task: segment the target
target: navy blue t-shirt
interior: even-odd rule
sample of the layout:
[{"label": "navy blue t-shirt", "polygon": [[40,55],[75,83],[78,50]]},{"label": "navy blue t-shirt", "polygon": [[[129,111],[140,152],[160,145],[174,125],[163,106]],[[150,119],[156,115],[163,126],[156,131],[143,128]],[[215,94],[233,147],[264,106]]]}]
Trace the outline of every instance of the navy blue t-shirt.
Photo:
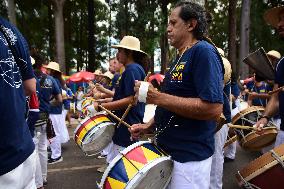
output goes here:
[{"label": "navy blue t-shirt", "polygon": [[[217,51],[212,45],[205,41],[199,41],[198,43],[186,51],[180,59],[178,57],[172,67],[166,74],[163,87],[162,88],[162,92],[172,95],[183,97],[198,98],[213,103],[223,103],[223,76],[224,70],[221,57]],[[192,119],[183,117],[161,107],[157,107],[155,115],[155,122],[158,134],[157,139],[157,144],[173,158],[174,160],[182,163],[190,161],[200,161],[208,158],[214,154],[214,134],[216,127],[216,121],[209,121]]]},{"label": "navy blue t-shirt", "polygon": [[52,96],[55,96],[61,93],[61,91],[57,83],[54,78],[48,75],[47,75],[40,72],[38,73],[36,73],[37,78],[41,86],[40,87],[39,99],[40,101],[40,112],[50,113],[50,109],[51,105],[50,104],[50,100]]},{"label": "navy blue t-shirt", "polygon": [[[137,63],[133,63],[126,66],[125,70],[122,75],[118,85],[115,89],[115,93],[113,98],[113,102],[114,101],[125,98],[129,96],[134,96],[135,92],[134,91],[135,80],[143,81],[145,77],[145,72],[143,68],[138,64]],[[127,115],[124,121],[131,125],[137,123],[142,123],[145,109],[145,103],[143,103],[139,102],[137,105],[133,106]],[[113,137],[113,142],[118,145],[121,146],[126,147],[130,145],[136,141],[130,141],[130,134],[127,127],[123,125],[122,125],[118,128],[116,128],[115,133]],[[125,109],[121,110],[119,110],[115,111],[115,113],[118,117],[122,117],[122,116],[125,111]]]},{"label": "navy blue t-shirt", "polygon": [[[284,58],[282,58],[278,63],[276,67],[275,81],[276,85],[277,83],[279,88],[280,87],[284,86]],[[281,90],[278,94],[279,102],[279,112],[281,120],[280,130],[284,131],[284,91]]]},{"label": "navy blue t-shirt", "polygon": [[223,96],[224,100],[223,107],[223,113],[226,119],[226,123],[230,123],[231,121],[231,116],[230,101],[231,86],[231,82],[229,82],[225,84],[223,91]]},{"label": "navy blue t-shirt", "polygon": [[[236,82],[232,82],[231,85],[231,92],[235,99],[236,98],[237,99],[238,98],[240,94],[240,90],[238,86],[238,83]],[[236,105],[233,101],[232,105],[232,109],[236,108]]]},{"label": "navy blue t-shirt", "polygon": [[0,23],[4,28],[10,39],[11,44],[16,48],[17,54],[19,57],[19,61],[23,66],[19,69],[15,61],[14,57],[2,32],[0,32],[0,116],[0,176],[14,169],[24,162],[34,151],[34,145],[25,117],[26,103],[23,85],[23,81],[34,78],[34,74],[32,69],[27,42],[17,29],[8,22],[0,17]]},{"label": "navy blue t-shirt", "polygon": [[[62,103],[58,104],[60,105],[54,106],[50,106],[50,114],[61,114],[62,112],[63,106],[62,108]],[[56,83],[58,88],[59,88],[60,93],[61,95],[62,88],[59,80],[55,78],[54,79]]]},{"label": "navy blue t-shirt", "polygon": [[[70,110],[70,107],[71,99],[64,99],[63,101],[63,105],[65,110]],[[73,91],[72,93],[71,89],[67,88],[66,91],[67,98],[68,97],[72,97],[73,95]]]},{"label": "navy blue t-shirt", "polygon": [[[255,82],[253,81],[251,81],[247,83],[247,88],[248,88],[250,92],[255,92],[259,94],[266,94],[270,91],[272,90],[271,86],[266,83],[267,82],[262,81],[260,86],[256,86]],[[268,101],[268,99],[256,98],[255,97],[252,101],[252,105],[255,106],[263,106],[265,107]],[[246,101],[248,99],[248,95],[246,95],[245,98]]]},{"label": "navy blue t-shirt", "polygon": [[110,87],[109,89],[112,90],[115,88],[118,82],[120,75],[121,74],[117,73],[115,74],[114,75],[114,76],[111,82]]}]

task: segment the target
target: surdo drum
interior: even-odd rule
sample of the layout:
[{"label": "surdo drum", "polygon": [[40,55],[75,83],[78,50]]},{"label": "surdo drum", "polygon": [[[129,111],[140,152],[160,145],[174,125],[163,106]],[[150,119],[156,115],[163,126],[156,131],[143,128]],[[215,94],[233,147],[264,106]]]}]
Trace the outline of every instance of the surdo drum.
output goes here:
[{"label": "surdo drum", "polygon": [[74,139],[76,143],[82,150],[87,156],[95,155],[101,152],[111,141],[114,133],[115,127],[115,123],[114,123],[108,118],[106,113],[104,112],[97,112],[94,116],[90,117],[87,117],[83,120],[80,123],[77,127],[74,132]]},{"label": "surdo drum", "polygon": [[166,187],[170,180],[173,166],[173,162],[170,156],[166,155],[162,150],[152,143],[148,141],[140,141],[142,142],[137,142],[127,147],[127,148],[120,152],[120,154],[115,157],[109,165],[103,175],[100,183],[99,188],[104,189],[161,189]]},{"label": "surdo drum", "polygon": [[236,177],[240,186],[246,189],[278,189],[283,188],[284,180],[283,182],[284,174],[284,144],[281,145],[268,152],[251,162],[249,164],[236,174]]},{"label": "surdo drum", "polygon": [[[277,129],[275,125],[270,122],[263,129],[263,134],[259,135],[253,130],[235,129],[237,136],[237,138],[240,144],[244,149],[251,150],[258,150],[271,144],[274,142],[277,134]],[[252,106],[241,111],[234,116],[232,120],[232,124],[239,125],[247,126],[251,126],[251,127],[260,119],[263,112],[264,112],[264,108],[259,106]]]}]

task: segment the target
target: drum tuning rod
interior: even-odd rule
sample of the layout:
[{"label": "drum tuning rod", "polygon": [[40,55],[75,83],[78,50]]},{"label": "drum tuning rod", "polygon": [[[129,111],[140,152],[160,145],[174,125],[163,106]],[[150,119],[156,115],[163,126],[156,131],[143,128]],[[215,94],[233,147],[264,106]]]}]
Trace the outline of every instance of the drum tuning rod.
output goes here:
[{"label": "drum tuning rod", "polygon": [[238,125],[228,124],[228,127],[233,128],[239,129],[252,130],[257,130],[257,128],[249,126]]},{"label": "drum tuning rod", "polygon": [[[117,126],[118,128],[127,115],[132,107],[133,107],[134,100],[134,96],[133,99],[129,105],[128,106],[126,110],[122,116],[121,121],[120,120]],[[148,72],[145,78],[144,77],[144,81],[147,81],[151,74],[151,72]]]},{"label": "drum tuning rod", "polygon": [[131,126],[127,123],[125,122],[114,114],[109,110],[104,107],[100,105],[98,106],[105,111],[114,118],[126,126],[126,127],[131,128]]},{"label": "drum tuning rod", "polygon": [[271,95],[275,93],[280,92],[284,87],[283,85],[282,87],[280,87],[272,91],[268,92],[269,95]]}]

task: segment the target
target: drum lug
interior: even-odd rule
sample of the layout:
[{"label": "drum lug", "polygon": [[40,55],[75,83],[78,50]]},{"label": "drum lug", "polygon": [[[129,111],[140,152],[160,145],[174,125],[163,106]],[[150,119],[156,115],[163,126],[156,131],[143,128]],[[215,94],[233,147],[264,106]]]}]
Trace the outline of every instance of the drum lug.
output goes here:
[{"label": "drum lug", "polygon": [[275,158],[282,167],[284,170],[284,163],[281,159],[281,158],[274,150],[270,150],[271,154],[272,157]]},{"label": "drum lug", "polygon": [[239,171],[238,170],[238,174],[243,183],[243,187],[246,189],[262,189],[260,188],[255,185],[250,183],[244,179],[242,175],[241,175]]}]

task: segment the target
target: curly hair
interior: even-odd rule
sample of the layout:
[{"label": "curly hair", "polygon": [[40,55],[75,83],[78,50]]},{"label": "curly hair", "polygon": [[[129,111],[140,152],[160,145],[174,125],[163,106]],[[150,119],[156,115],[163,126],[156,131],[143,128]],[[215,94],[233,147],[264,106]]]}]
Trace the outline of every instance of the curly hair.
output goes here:
[{"label": "curly hair", "polygon": [[179,1],[174,7],[175,8],[181,7],[181,12],[180,10],[179,16],[183,21],[187,22],[193,19],[197,20],[197,22],[196,26],[193,31],[193,34],[195,38],[199,40],[205,38],[203,37],[207,35],[207,29],[209,20],[208,19],[208,14],[203,7],[195,3],[187,1],[188,0],[181,0],[183,1]]}]

